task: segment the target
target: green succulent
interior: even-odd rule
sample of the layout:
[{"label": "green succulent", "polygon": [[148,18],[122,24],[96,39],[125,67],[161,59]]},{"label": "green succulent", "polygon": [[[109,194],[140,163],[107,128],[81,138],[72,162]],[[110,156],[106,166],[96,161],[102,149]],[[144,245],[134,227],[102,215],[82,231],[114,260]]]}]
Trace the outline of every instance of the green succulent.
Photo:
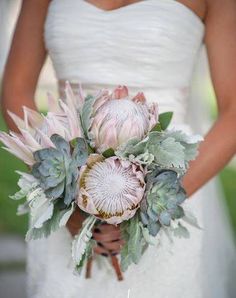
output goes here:
[{"label": "green succulent", "polygon": [[152,236],[156,236],[160,230],[162,226],[170,226],[171,220],[182,218],[184,214],[183,208],[180,206],[184,201],[186,199],[186,195],[185,191],[181,185],[180,179],[175,171],[167,170],[161,170],[157,167],[151,170],[153,171],[147,175],[146,180],[146,189],[145,196],[141,203],[140,210],[140,217],[142,222],[144,226],[148,228],[149,232]]},{"label": "green succulent", "polygon": [[34,157],[36,161],[32,169],[32,175],[39,180],[40,186],[44,191],[47,197],[55,199],[59,198],[63,198],[66,205],[69,205],[75,198],[77,187],[77,181],[79,173],[79,167],[85,164],[88,156],[88,150],[86,142],[83,138],[77,138],[69,143],[65,139],[58,135],[54,134],[50,138],[56,148],[46,148],[34,152]]}]

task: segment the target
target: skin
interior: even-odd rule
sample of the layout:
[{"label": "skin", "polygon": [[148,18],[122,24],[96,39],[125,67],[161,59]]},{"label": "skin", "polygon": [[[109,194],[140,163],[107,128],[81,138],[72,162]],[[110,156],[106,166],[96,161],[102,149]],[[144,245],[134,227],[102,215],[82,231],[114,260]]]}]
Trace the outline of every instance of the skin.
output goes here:
[{"label": "skin", "polygon": [[[236,33],[236,0],[180,0],[180,2],[193,11],[205,24],[206,28],[205,41],[207,49],[212,79],[217,98],[218,112],[218,118],[206,136],[200,147],[200,153],[196,160],[192,162],[189,170],[184,178],[183,183],[189,197],[220,171],[230,160],[236,152],[236,106],[234,97],[236,93]],[[33,1],[29,0],[24,0],[14,36],[3,79],[2,100],[2,108],[7,124],[11,130],[17,130],[6,113],[8,109],[22,117],[22,105],[35,109],[34,96],[39,75],[47,55],[43,38],[43,28],[50,0]],[[120,232],[119,227],[108,225],[103,225],[93,231],[93,237],[100,244],[95,248],[95,252],[101,254],[118,253],[123,243],[120,239]],[[105,0],[86,0],[91,4],[105,10],[112,10],[123,6],[130,5],[139,1]],[[77,233],[84,218],[77,209],[68,221],[68,228],[73,236]],[[17,97],[18,103],[14,102]]]}]

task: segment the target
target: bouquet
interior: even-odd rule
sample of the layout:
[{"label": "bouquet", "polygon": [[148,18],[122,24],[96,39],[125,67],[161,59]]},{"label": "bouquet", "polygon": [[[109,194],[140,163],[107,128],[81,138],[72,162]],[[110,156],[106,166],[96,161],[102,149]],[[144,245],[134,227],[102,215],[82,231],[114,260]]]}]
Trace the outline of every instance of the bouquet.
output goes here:
[{"label": "bouquet", "polygon": [[9,111],[9,114],[19,129],[19,133],[0,133],[0,139],[5,145],[7,150],[29,165],[29,173],[19,172],[20,178],[18,183],[20,190],[10,198],[17,200],[26,199],[18,208],[18,214],[30,213],[30,225],[26,237],[27,241],[49,236],[53,232],[65,225],[74,211],[78,207],[86,217],[82,227],[72,243],[72,257],[76,271],[80,272],[93,254],[93,248],[96,243],[91,236],[94,227],[105,222],[114,225],[120,225],[122,237],[125,242],[120,254],[121,271],[125,271],[132,263],[137,264],[149,245],[154,245],[158,234],[162,230],[170,236],[189,237],[185,222],[198,227],[196,219],[182,207],[187,195],[180,182],[188,168],[189,162],[196,157],[198,145],[202,138],[198,136],[190,136],[179,130],[167,129],[173,114],[172,112],[158,113],[157,103],[148,104],[144,94],[140,91],[136,96],[130,97],[127,86],[118,86],[113,92],[103,89],[94,94],[84,95],[80,84],[78,88],[78,96],[75,96],[68,82],[65,89],[66,101],[56,100],[52,95],[48,95],[49,111],[45,116],[24,106],[24,120]]}]

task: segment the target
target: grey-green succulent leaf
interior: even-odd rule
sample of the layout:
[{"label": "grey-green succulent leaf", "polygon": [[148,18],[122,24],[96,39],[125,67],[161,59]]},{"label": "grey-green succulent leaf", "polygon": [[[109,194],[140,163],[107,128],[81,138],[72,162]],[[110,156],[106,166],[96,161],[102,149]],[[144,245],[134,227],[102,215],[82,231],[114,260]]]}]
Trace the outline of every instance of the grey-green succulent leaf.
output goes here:
[{"label": "grey-green succulent leaf", "polygon": [[55,146],[55,148],[49,148],[36,151],[34,155],[37,161],[32,168],[32,175],[39,180],[40,184],[48,198],[56,199],[59,198],[63,198],[66,205],[68,205],[75,200],[77,189],[77,181],[80,167],[85,164],[88,157],[88,147],[86,141],[82,138],[77,138],[73,140],[71,144],[62,137],[58,135],[52,135],[51,139]]},{"label": "grey-green succulent leaf", "polygon": [[144,197],[141,203],[140,212],[140,218],[145,228],[149,230],[150,235],[155,236],[157,235],[162,227],[169,227],[172,221],[183,217],[184,213],[182,208],[180,205],[186,198],[185,192],[181,185],[181,181],[179,175],[174,171],[168,170],[164,170],[157,167],[156,168],[152,168],[151,172],[147,174],[146,179],[146,188]]},{"label": "grey-green succulent leaf", "polygon": [[156,222],[150,220],[148,223],[148,225],[146,226],[151,236],[156,237],[159,232],[161,228],[161,224],[157,221],[154,221]]}]

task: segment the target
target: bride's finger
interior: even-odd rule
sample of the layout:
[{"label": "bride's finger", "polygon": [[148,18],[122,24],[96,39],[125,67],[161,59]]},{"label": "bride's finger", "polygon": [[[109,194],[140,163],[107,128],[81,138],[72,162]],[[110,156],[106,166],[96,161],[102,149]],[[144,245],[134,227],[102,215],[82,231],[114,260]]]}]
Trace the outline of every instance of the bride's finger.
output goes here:
[{"label": "bride's finger", "polygon": [[100,230],[100,231],[105,233],[108,232],[116,231],[120,231],[120,227],[118,226],[111,225],[107,224],[104,224],[99,226],[98,225],[97,229]]},{"label": "bride's finger", "polygon": [[95,232],[93,233],[93,237],[96,241],[105,242],[109,242],[114,241],[120,239],[120,233],[118,231],[114,231],[114,232],[107,234],[99,233]]},{"label": "bride's finger", "polygon": [[106,242],[102,243],[103,247],[108,250],[113,251],[120,251],[124,244],[125,243],[124,240],[119,240],[115,242]]},{"label": "bride's finger", "polygon": [[97,246],[95,247],[94,248],[94,252],[97,254],[102,255],[107,257],[108,255],[109,257],[109,251],[102,247],[98,246]]}]

